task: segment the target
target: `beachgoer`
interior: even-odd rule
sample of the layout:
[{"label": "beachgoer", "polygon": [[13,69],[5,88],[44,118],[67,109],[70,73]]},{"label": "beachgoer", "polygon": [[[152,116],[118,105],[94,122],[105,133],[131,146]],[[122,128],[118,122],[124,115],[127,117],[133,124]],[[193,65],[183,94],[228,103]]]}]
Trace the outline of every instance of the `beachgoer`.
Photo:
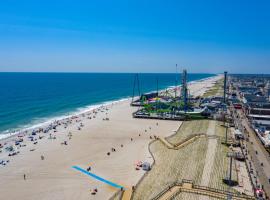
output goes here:
[{"label": "beachgoer", "polygon": [[23,175],[24,180],[26,180],[26,174]]},{"label": "beachgoer", "polygon": [[41,156],[41,160],[44,160],[44,156],[42,154]]}]

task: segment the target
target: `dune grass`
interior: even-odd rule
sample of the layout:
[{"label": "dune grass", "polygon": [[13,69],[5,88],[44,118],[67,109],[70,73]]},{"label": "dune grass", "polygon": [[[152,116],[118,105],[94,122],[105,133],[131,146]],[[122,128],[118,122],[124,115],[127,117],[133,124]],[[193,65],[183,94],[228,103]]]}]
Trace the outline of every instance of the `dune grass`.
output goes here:
[{"label": "dune grass", "polygon": [[[153,198],[165,188],[170,185],[174,182],[184,179],[188,179],[193,180],[196,184],[200,183],[204,165],[204,158],[206,153],[207,145],[207,138],[200,138],[194,142],[195,143],[190,144],[179,150],[168,149],[167,147],[163,145],[160,141],[156,141],[150,145],[150,149],[154,155],[155,159],[155,164],[150,172],[143,180],[138,186],[134,193],[134,199],[140,199],[140,200]],[[203,131],[206,133],[209,121],[205,120],[200,120],[196,121],[187,121],[182,125],[180,130],[174,135],[167,140],[172,143],[178,143],[184,140],[188,137],[193,134],[193,135]]]},{"label": "dune grass", "polygon": [[[133,199],[137,200],[152,199],[168,186],[177,181],[181,181],[183,179],[188,179],[193,181],[195,185],[200,185],[204,168],[209,139],[202,137],[178,150],[168,149],[164,144],[157,140],[150,145],[150,150],[153,154],[155,159],[155,163],[151,170],[143,179],[137,187],[133,195]],[[229,164],[229,159],[226,155],[229,150],[227,146],[221,144],[220,140],[219,140],[214,154],[215,158],[211,174],[211,178],[208,186],[214,188],[228,190],[228,187],[224,184],[222,179],[226,176]],[[185,121],[178,132],[167,139],[170,143],[176,144],[195,134],[202,133],[207,133],[207,128],[208,130],[210,120],[199,120],[195,121]],[[222,122],[215,121],[215,135],[224,137],[225,132],[225,128],[221,126]],[[200,199],[200,198],[191,194],[181,194],[175,199]],[[234,172],[232,177],[236,178],[236,173]],[[187,198],[181,197],[187,195]]]},{"label": "dune grass", "polygon": [[[209,185],[209,187],[218,188],[216,189],[230,190],[230,187],[223,183],[223,179],[227,174],[229,170],[229,162],[230,158],[228,156],[227,158],[227,153],[231,151],[230,150],[228,146],[221,144],[221,142],[219,142],[217,147],[216,150],[215,156],[215,160],[213,168],[211,175],[211,179]],[[221,126],[222,124],[222,122],[216,122],[216,133],[218,136],[225,137],[225,127]],[[237,179],[237,174],[234,166],[235,166],[234,160],[233,159],[233,164],[232,179],[236,181]]]},{"label": "dune grass", "polygon": [[139,185],[137,189],[135,190],[133,199],[143,200],[144,199],[150,199],[154,197],[158,194],[165,188],[170,185],[174,182],[184,179],[189,179],[194,180],[199,183],[202,174],[202,170],[204,165],[204,156],[205,158],[207,139],[205,138],[201,138],[196,141],[191,145],[189,145],[180,150],[173,150],[166,147],[159,141],[154,142],[150,147],[150,149],[154,154],[156,160],[155,164],[148,175],[144,177],[143,181]]},{"label": "dune grass", "polygon": [[223,90],[224,78],[221,79],[217,81],[216,82],[213,87],[206,91],[203,95],[203,97],[218,96],[224,95],[223,94]]},{"label": "dune grass", "polygon": [[191,136],[199,133],[203,133],[206,134],[209,124],[209,120],[194,120],[192,121],[187,121],[183,122],[182,126],[181,127],[176,134],[172,136],[167,138],[167,140],[171,143],[175,143],[175,144],[184,140]]},{"label": "dune grass", "polygon": [[[179,193],[177,196],[172,199],[173,200],[198,200],[202,199],[203,196],[198,194],[189,193],[183,192],[184,193]],[[207,197],[207,200],[220,200],[220,199],[212,197]]]}]

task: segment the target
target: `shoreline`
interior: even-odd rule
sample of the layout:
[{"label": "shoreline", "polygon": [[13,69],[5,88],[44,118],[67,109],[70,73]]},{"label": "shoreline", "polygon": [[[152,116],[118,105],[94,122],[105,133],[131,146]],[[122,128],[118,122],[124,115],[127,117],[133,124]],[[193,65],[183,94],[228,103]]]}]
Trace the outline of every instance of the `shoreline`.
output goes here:
[{"label": "shoreline", "polygon": [[[5,178],[0,180],[0,192],[3,198],[16,199],[21,198],[31,200],[39,199],[43,200],[52,199],[74,199],[74,197],[82,199],[109,199],[117,190],[101,182],[74,170],[71,166],[78,166],[83,169],[87,169],[91,165],[91,173],[129,189],[137,183],[145,173],[142,169],[136,170],[136,163],[141,162],[153,163],[153,159],[148,150],[148,144],[152,141],[155,136],[160,137],[166,137],[174,134],[182,123],[181,121],[152,120],[142,119],[134,119],[131,114],[138,108],[130,106],[128,99],[120,102],[97,108],[95,112],[84,113],[71,119],[63,120],[57,128],[45,133],[39,132],[32,136],[30,132],[22,137],[14,137],[6,139],[7,143],[0,154],[0,160],[4,161],[5,165],[0,165],[0,176]],[[220,77],[214,76],[203,82],[200,81],[192,84],[191,90],[197,94],[205,90]],[[11,156],[4,149],[11,146],[14,147],[16,154]],[[98,188],[98,192],[95,196],[91,196],[91,192],[94,188]],[[24,139],[17,147],[15,144],[17,139]],[[16,188],[16,193],[12,192],[13,188]],[[22,177],[26,174],[26,180]]]},{"label": "shoreline", "polygon": [[129,97],[127,98],[123,98],[118,100],[101,102],[100,104],[96,104],[87,106],[85,107],[77,108],[77,111],[74,111],[69,114],[67,113],[63,115],[53,117],[43,122],[37,123],[38,124],[29,125],[29,127],[24,128],[17,130],[19,131],[15,131],[8,133],[4,133],[5,131],[1,133],[0,134],[0,142],[3,140],[16,136],[21,134],[30,133],[29,131],[32,131],[36,129],[43,128],[44,128],[56,122],[61,122],[65,120],[71,119],[73,117],[79,116],[85,114],[86,114],[102,107],[114,104],[119,102],[126,101],[132,99]]},{"label": "shoreline", "polygon": [[[65,114],[58,116],[51,117],[46,120],[45,118],[43,122],[42,122],[34,124],[24,125],[27,127],[23,128],[18,128],[18,130],[10,131],[12,132],[6,132],[9,130],[6,130],[2,132],[0,132],[0,142],[2,142],[17,136],[21,134],[29,134],[29,132],[34,130],[36,129],[45,128],[56,122],[60,122],[60,123],[65,120],[67,120],[73,117],[83,115],[105,106],[105,107],[119,102],[131,100],[133,98],[130,96],[126,97],[124,97],[119,99],[108,101],[104,101],[96,104],[90,105],[83,107],[79,107],[74,111],[69,112]],[[191,86],[192,84],[199,83],[205,81],[206,81],[215,77],[219,77],[221,75],[217,74],[210,77],[205,78],[192,81],[188,82],[188,86]],[[165,87],[165,88],[160,90],[160,92],[164,92],[166,90],[175,90],[173,89],[178,88],[182,85],[172,86]],[[147,93],[151,93],[156,91],[153,91],[155,90],[147,92]],[[139,96],[135,96],[136,99]]]}]

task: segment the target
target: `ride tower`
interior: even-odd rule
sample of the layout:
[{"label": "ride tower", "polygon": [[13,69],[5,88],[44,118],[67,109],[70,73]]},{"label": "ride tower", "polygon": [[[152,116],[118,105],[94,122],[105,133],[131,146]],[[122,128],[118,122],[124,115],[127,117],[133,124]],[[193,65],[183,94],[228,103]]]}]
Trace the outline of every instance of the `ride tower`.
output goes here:
[{"label": "ride tower", "polygon": [[227,71],[225,71],[224,74],[224,90],[223,99],[223,103],[226,104],[226,95],[227,81]]},{"label": "ride tower", "polygon": [[184,111],[187,112],[188,106],[188,96],[187,81],[187,71],[188,70],[184,69],[182,75],[182,83],[181,96],[184,103]]}]

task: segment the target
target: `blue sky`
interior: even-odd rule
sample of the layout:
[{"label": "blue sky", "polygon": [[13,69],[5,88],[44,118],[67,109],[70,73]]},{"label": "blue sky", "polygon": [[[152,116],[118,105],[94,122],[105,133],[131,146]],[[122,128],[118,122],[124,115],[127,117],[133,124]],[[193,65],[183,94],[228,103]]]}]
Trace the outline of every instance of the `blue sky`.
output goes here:
[{"label": "blue sky", "polygon": [[35,0],[8,0],[0,2],[0,71],[9,71],[92,72],[174,72],[176,62],[180,68],[184,67],[190,72],[218,73],[227,70],[232,73],[270,73],[270,1],[266,0],[255,1],[247,0],[188,0],[184,1],[178,0],[173,1],[151,0],[120,0],[93,0],[89,1]]}]

